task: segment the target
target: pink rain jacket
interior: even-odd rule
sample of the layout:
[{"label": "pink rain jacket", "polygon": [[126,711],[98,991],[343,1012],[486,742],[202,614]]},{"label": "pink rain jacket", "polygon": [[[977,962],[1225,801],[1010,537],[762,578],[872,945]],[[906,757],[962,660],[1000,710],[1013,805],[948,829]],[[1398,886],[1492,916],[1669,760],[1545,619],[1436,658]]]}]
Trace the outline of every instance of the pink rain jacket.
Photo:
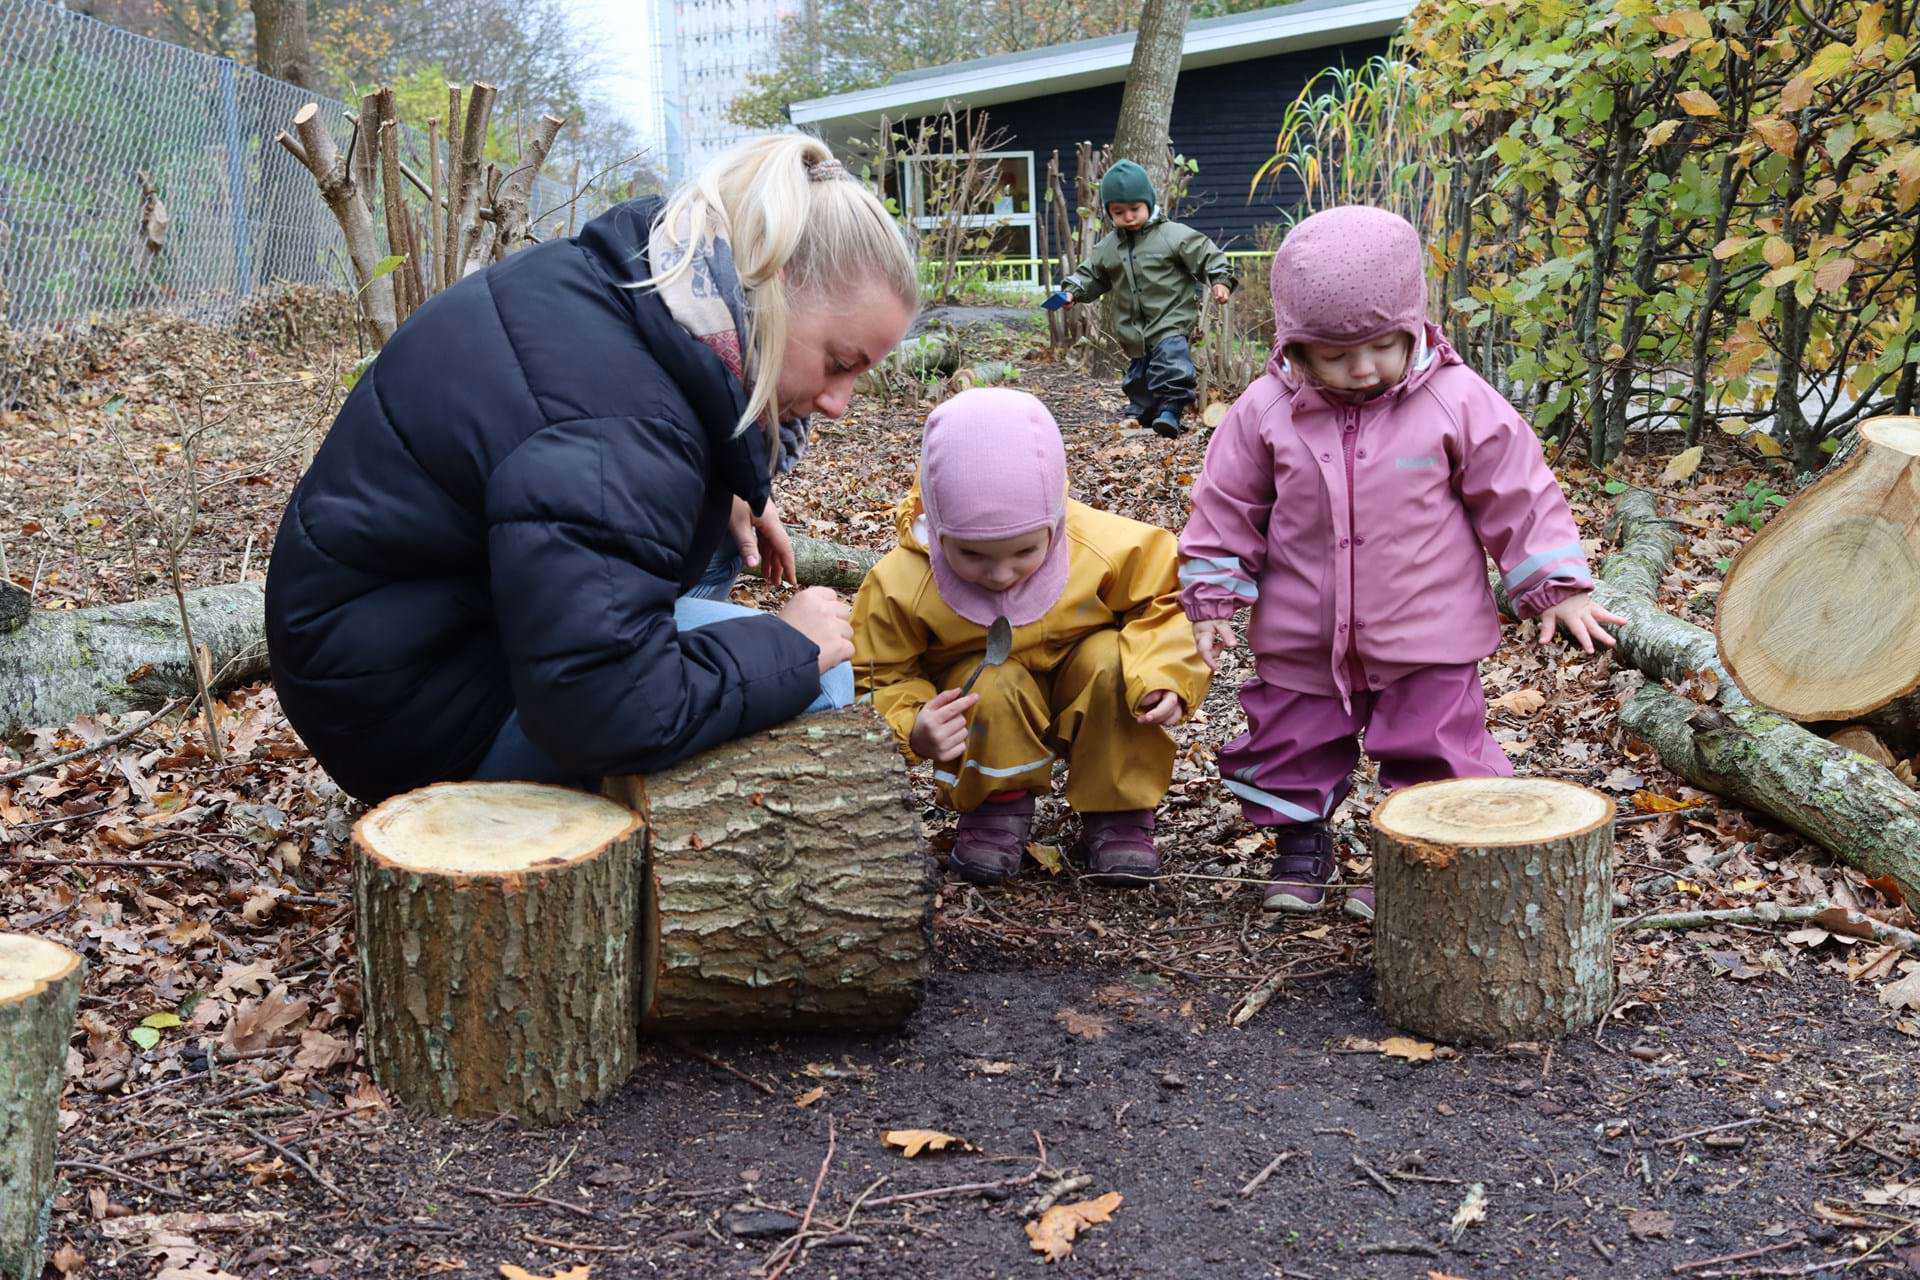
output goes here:
[{"label": "pink rain jacket", "polygon": [[1226,619],[1242,606],[1253,607],[1249,638],[1261,680],[1297,692],[1348,697],[1356,679],[1377,690],[1419,667],[1477,662],[1498,647],[1499,623],[1484,560],[1494,558],[1517,613],[1529,618],[1593,584],[1572,515],[1530,426],[1494,389],[1463,363],[1435,326],[1427,325],[1425,344],[1399,386],[1357,406],[1330,399],[1277,351],[1265,374],[1242,395],[1212,437],[1180,545],[1183,608],[1193,620]]}]

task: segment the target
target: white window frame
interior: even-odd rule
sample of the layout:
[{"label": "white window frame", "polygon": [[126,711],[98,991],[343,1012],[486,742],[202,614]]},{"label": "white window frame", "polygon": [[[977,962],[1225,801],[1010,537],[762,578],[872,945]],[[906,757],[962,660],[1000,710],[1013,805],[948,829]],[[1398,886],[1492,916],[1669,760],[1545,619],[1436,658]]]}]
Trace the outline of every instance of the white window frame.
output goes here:
[{"label": "white window frame", "polygon": [[[1030,150],[997,150],[978,153],[981,160],[1025,160],[1029,208],[1024,213],[964,215],[959,224],[969,228],[1026,227],[1029,252],[1021,276],[1003,278],[995,282],[1013,287],[1037,287],[1039,283],[1037,208],[1039,200],[1035,169],[1036,152]],[[923,231],[937,227],[946,220],[943,216],[924,214],[922,184],[918,177],[917,165],[935,162],[965,162],[966,153],[951,152],[925,156],[899,156],[903,210],[909,211],[913,226]]]}]

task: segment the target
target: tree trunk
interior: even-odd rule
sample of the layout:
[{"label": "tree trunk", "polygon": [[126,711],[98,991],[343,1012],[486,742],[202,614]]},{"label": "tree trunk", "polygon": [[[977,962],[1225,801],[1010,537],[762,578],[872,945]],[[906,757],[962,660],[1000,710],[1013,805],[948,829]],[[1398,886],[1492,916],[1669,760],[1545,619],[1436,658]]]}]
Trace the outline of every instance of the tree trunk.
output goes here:
[{"label": "tree trunk", "polygon": [[[1846,863],[1874,875],[1892,875],[1910,901],[1920,901],[1920,795],[1883,767],[1799,726],[1753,707],[1719,664],[1713,633],[1661,612],[1653,601],[1678,537],[1655,512],[1652,495],[1636,490],[1623,495],[1617,508],[1620,551],[1603,563],[1594,597],[1605,608],[1630,619],[1617,633],[1616,657],[1651,678],[1621,711],[1621,724],[1655,749],[1665,764],[1692,784],[1779,819]],[[1659,681],[1681,682],[1698,674],[1712,679],[1711,705],[1703,706],[1669,692]]]},{"label": "tree trunk", "polygon": [[899,1026],[919,1005],[930,962],[930,919],[937,877],[922,844],[902,761],[889,730],[867,706],[808,716],[709,752],[657,775],[608,779],[607,792],[645,814],[648,825],[647,906],[642,915],[640,1003],[644,1025],[651,1029],[802,1029]]},{"label": "tree trunk", "polygon": [[1113,142],[1113,157],[1138,162],[1149,174],[1155,191],[1164,198],[1169,181],[1170,121],[1182,57],[1184,34],[1193,0],[1144,0]]},{"label": "tree trunk", "polygon": [[1612,801],[1581,786],[1547,779],[1470,778],[1414,785],[1390,796],[1372,814],[1378,907],[1374,925],[1376,993],[1384,1017],[1408,1031],[1444,1042],[1495,1045],[1559,1035],[1593,1024],[1610,1006],[1613,985],[1610,940],[1613,878]]},{"label": "tree trunk", "polygon": [[[318,104],[309,102],[295,114],[293,121],[299,140],[283,132],[276,140],[306,166],[316,181],[320,194],[341,227],[355,279],[356,293],[370,344],[377,349],[390,337],[397,323],[392,278],[375,273],[382,255],[367,201],[371,193],[356,184],[324,124],[320,121]],[[374,139],[364,136],[362,144],[371,148]]]},{"label": "tree trunk", "polygon": [[31,596],[26,590],[9,581],[0,578],[0,635],[6,635],[25,625],[31,615]]},{"label": "tree trunk", "polygon": [[1920,418],[1884,418],[1867,421],[1859,429],[1861,448],[1794,498],[1740,551],[1726,577],[1715,621],[1720,659],[1749,700],[1800,721],[1841,721],[1861,718],[1920,688]]},{"label": "tree trunk", "polygon": [[529,244],[532,221],[545,211],[532,209],[531,202],[533,189],[558,133],[565,126],[566,120],[548,114],[538,123],[521,162],[503,181],[493,211],[496,230],[492,251],[494,260],[498,260]]},{"label": "tree trunk", "polygon": [[308,35],[306,0],[250,0],[255,20],[256,68],[264,74],[313,91],[319,88],[316,67]]},{"label": "tree trunk", "polygon": [[0,933],[0,1280],[39,1280],[54,1187],[58,1105],[83,972],[81,957],[58,944],[25,935]]},{"label": "tree trunk", "polygon": [[[124,604],[77,610],[33,610],[22,628],[0,636],[0,738],[31,726],[63,725],[82,715],[156,709],[172,698],[189,698],[197,692],[193,663],[183,640],[178,606],[171,595]],[[186,602],[195,640],[209,649],[212,669],[223,686],[257,678],[267,670],[262,584],[252,581],[188,592]]]},{"label": "tree trunk", "polygon": [[506,1113],[541,1124],[560,1121],[617,1089],[630,1074],[636,1049],[635,923],[644,840],[635,815],[605,800],[564,788],[518,783],[448,783],[386,800],[354,827],[355,890],[368,1056],[375,1079],[405,1102],[437,1115],[476,1119]]}]

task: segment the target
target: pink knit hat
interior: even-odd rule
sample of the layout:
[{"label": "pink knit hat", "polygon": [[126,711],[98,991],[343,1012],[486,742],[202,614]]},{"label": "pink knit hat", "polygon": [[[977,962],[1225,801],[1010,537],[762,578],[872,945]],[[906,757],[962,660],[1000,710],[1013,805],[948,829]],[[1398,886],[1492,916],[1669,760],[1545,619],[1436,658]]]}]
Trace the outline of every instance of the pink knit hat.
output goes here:
[{"label": "pink knit hat", "polygon": [[[927,546],[936,586],[944,602],[962,617],[986,627],[1003,614],[1017,627],[1039,620],[1061,598],[1068,576],[1064,450],[1057,424],[1039,400],[1026,392],[1005,388],[976,388],[961,393],[933,410],[922,433],[921,484],[928,529]],[[1047,555],[1033,575],[1006,592],[996,592],[960,579],[942,552],[942,539],[998,540],[1044,528],[1053,531]]]},{"label": "pink knit hat", "polygon": [[1275,352],[1284,352],[1290,344],[1306,342],[1345,346],[1362,344],[1396,331],[1407,333],[1417,346],[1425,332],[1427,295],[1423,252],[1416,229],[1398,214],[1368,206],[1339,206],[1314,214],[1290,230],[1273,260],[1270,280],[1275,321]]}]

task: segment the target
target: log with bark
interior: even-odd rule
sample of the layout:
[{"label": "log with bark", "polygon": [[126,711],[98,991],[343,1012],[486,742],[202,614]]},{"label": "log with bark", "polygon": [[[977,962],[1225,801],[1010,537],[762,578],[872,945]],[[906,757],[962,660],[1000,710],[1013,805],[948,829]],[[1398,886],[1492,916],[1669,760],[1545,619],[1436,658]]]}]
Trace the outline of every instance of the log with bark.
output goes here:
[{"label": "log with bark", "polygon": [[[31,610],[24,590],[0,583],[0,738],[29,727],[65,724],[82,715],[157,709],[171,700],[195,695],[194,677],[181,640],[178,609],[172,596],[82,610]],[[208,649],[218,689],[258,679],[267,672],[262,583],[253,581],[188,592],[185,596],[196,641]],[[854,592],[883,553],[793,534],[798,584]]]},{"label": "log with bark", "polygon": [[437,1115],[476,1118],[504,1113],[544,1124],[564,1119],[619,1087],[631,1071],[636,1049],[636,922],[643,843],[641,825],[630,810],[580,791],[525,783],[451,783],[432,786],[385,801],[360,820],[353,832],[355,891],[368,1057],[375,1079],[405,1102]]},{"label": "log with bark", "polygon": [[642,915],[640,1006],[648,1029],[796,1029],[898,1026],[919,1006],[930,963],[931,911],[937,876],[923,847],[902,760],[889,729],[868,706],[809,716],[714,750],[653,776],[607,779],[607,793],[644,814],[648,827],[646,885]]},{"label": "log with bark", "polygon": [[1716,616],[1719,657],[1748,699],[1800,722],[1855,720],[1912,695],[1920,686],[1920,417],[1882,417],[1861,424],[1856,448],[1778,512],[1743,548],[1727,573]]},{"label": "log with bark", "polygon": [[1405,1030],[1448,1043],[1499,1044],[1557,1036],[1595,1023],[1610,1006],[1612,991],[1610,936],[1613,874],[1612,801],[1581,786],[1543,778],[1471,778],[1419,784],[1393,794],[1372,815],[1377,912],[1374,924],[1376,994],[1383,1016]]},{"label": "log with bark", "polygon": [[[31,610],[24,625],[0,636],[0,737],[34,726],[63,725],[82,715],[154,709],[197,692],[193,664],[183,639],[178,604],[171,595],[117,605],[75,610]],[[258,581],[201,589],[184,595],[195,641],[209,650],[211,669],[222,686],[259,678],[267,669],[262,585]]]},{"label": "log with bark", "polygon": [[[1653,748],[1665,764],[1691,784],[1776,818],[1868,876],[1891,876],[1909,901],[1920,902],[1920,795],[1877,763],[1749,702],[1718,661],[1713,633],[1660,611],[1653,600],[1679,537],[1656,513],[1651,494],[1635,490],[1622,496],[1616,512],[1621,551],[1603,563],[1594,595],[1602,606],[1630,620],[1617,631],[1616,657],[1650,678],[1621,708],[1621,725]],[[1691,679],[1711,695],[1704,704],[1671,692],[1662,682],[1682,684]]]},{"label": "log with bark", "polygon": [[40,1280],[45,1238],[54,1190],[58,1108],[69,1041],[82,982],[83,964],[79,955],[56,943],[22,934],[0,933],[0,1280]]}]

